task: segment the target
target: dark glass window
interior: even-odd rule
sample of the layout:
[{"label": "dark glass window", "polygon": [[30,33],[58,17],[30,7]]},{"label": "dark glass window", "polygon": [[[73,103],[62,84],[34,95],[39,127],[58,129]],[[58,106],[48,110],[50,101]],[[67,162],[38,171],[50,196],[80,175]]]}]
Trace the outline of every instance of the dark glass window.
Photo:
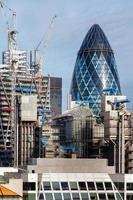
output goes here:
[{"label": "dark glass window", "polygon": [[90,190],[96,190],[95,187],[94,182],[87,182],[88,188]]},{"label": "dark glass window", "polygon": [[133,183],[127,183],[127,190],[133,190]]},{"label": "dark glass window", "polygon": [[54,194],[55,200],[62,200],[62,198],[61,193],[56,193]]},{"label": "dark glass window", "polygon": [[113,193],[108,193],[107,196],[108,196],[108,200],[115,200],[115,197]]},{"label": "dark glass window", "polygon": [[80,190],[86,190],[86,186],[85,182],[78,182]]},{"label": "dark glass window", "polygon": [[79,193],[72,193],[73,200],[80,200]]},{"label": "dark glass window", "polygon": [[32,191],[36,190],[36,183],[34,182],[24,182],[23,185],[23,190],[29,191],[27,190]]},{"label": "dark glass window", "polygon": [[89,193],[81,193],[82,200],[88,200],[89,199],[88,194]]},{"label": "dark glass window", "polygon": [[102,182],[97,182],[96,185],[98,190],[104,190],[104,187]]},{"label": "dark glass window", "polygon": [[70,186],[71,190],[78,190],[77,183],[78,182],[70,182]]},{"label": "dark glass window", "polygon": [[53,200],[53,196],[52,193],[45,193],[45,196],[46,200]]},{"label": "dark glass window", "polygon": [[133,195],[127,195],[127,196],[126,200],[133,200]]},{"label": "dark glass window", "polygon": [[90,193],[90,199],[93,200],[97,200],[97,196],[96,193]]},{"label": "dark glass window", "polygon": [[99,200],[106,200],[106,195],[104,193],[100,193],[102,194],[99,194]]},{"label": "dark glass window", "polygon": [[39,200],[44,200],[44,198],[43,193],[40,193]]},{"label": "dark glass window", "polygon": [[62,191],[63,190],[69,190],[68,182],[61,182]]},{"label": "dark glass window", "polygon": [[60,190],[60,187],[59,182],[52,182],[53,191],[54,190]]},{"label": "dark glass window", "polygon": [[117,200],[123,200],[124,198],[124,193],[119,193],[121,194],[117,193],[116,194]]},{"label": "dark glass window", "polygon": [[64,200],[71,200],[71,198],[70,193],[63,193]]},{"label": "dark glass window", "polygon": [[112,186],[111,182],[105,182],[105,186],[106,190],[112,190]]},{"label": "dark glass window", "polygon": [[124,183],[122,182],[114,182],[115,186],[116,186],[117,190],[124,190]]},{"label": "dark glass window", "polygon": [[50,182],[43,182],[44,191],[45,190],[51,190],[51,186]]}]

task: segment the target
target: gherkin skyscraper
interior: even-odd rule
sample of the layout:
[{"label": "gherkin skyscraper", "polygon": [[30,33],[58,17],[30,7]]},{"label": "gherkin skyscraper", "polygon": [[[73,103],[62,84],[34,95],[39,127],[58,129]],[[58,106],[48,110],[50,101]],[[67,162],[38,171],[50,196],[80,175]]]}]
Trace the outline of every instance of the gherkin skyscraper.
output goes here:
[{"label": "gherkin skyscraper", "polygon": [[95,24],[90,28],[90,29],[85,37],[78,53],[76,61],[71,84],[70,92],[72,99],[72,101],[79,101],[88,102],[90,107],[92,111],[95,115],[99,115],[101,110],[101,96],[103,92],[103,90],[107,90],[111,92],[112,95],[120,95],[121,93],[120,84],[115,60],[113,51],[107,39],[107,38],[102,30],[99,25]]}]

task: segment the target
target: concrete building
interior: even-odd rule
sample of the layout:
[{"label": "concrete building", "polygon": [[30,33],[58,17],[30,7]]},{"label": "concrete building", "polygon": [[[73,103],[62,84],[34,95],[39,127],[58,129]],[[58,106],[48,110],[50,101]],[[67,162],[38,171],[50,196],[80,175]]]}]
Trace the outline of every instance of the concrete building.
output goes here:
[{"label": "concrete building", "polygon": [[108,166],[106,159],[43,159],[39,159],[33,159],[31,165],[27,166],[28,174],[23,174],[24,186],[24,199],[42,200],[46,199],[47,200],[91,200],[129,200],[133,198],[132,186],[133,182],[133,174],[115,174],[115,166]]},{"label": "concrete building", "polygon": [[92,113],[88,105],[82,105],[77,104],[74,108],[69,110],[65,112],[61,115],[53,119],[53,123],[57,126],[60,127],[60,136],[63,136],[64,133],[64,139],[60,140],[60,145],[62,146],[62,150],[67,151],[67,152],[66,156],[70,156],[74,150],[77,155],[77,157],[82,158],[92,158],[101,157],[101,153],[99,150],[101,144],[101,149],[103,148],[101,143],[103,143],[104,137],[104,129],[103,125],[96,122],[96,118]]},{"label": "concrete building", "polygon": [[126,108],[126,104],[128,101],[125,96],[113,96],[103,95],[102,100],[102,112],[104,119],[104,136],[105,140],[109,143],[110,155],[108,159],[109,159],[110,164],[115,165],[116,167],[116,172],[121,173],[126,173],[124,172],[132,173],[133,168],[132,161],[132,148],[133,142],[132,144],[133,138],[133,122],[132,113],[127,110]]},{"label": "concrete building", "polygon": [[[1,168],[0,166],[0,199],[9,200],[22,200],[23,198],[23,181],[20,176],[19,174],[18,176],[18,169],[17,169],[10,167],[6,168],[8,167],[3,167]],[[14,176],[15,177],[10,177],[9,174],[14,174]],[[16,173],[17,175],[16,177],[15,175]]]},{"label": "concrete building", "polygon": [[[21,200],[23,197],[23,200],[86,200],[131,200],[133,197],[133,174],[115,174],[115,166],[108,166],[108,162],[107,159],[56,159],[39,158],[37,159],[32,159],[30,165],[28,165],[26,169],[6,168],[0,168],[0,188],[2,186],[17,194],[15,199]],[[7,197],[4,196],[4,199],[9,199],[9,196]]]}]

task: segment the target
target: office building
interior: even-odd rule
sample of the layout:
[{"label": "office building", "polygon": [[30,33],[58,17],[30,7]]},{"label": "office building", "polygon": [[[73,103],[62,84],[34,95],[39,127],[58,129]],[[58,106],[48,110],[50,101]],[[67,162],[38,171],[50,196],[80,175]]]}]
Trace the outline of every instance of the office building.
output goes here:
[{"label": "office building", "polygon": [[60,147],[63,152],[62,153],[64,152],[64,156],[71,156],[71,158],[75,152],[77,158],[90,158],[100,157],[99,152],[100,152],[98,148],[99,148],[100,143],[98,142],[101,141],[101,144],[104,139],[104,129],[103,124],[97,124],[96,119],[96,118],[91,111],[88,105],[82,105],[76,104],[78,105],[71,109],[66,111],[61,115],[54,118],[53,121],[54,124],[59,127],[59,131],[60,145],[63,147]]},{"label": "office building", "polygon": [[121,94],[120,84],[118,75],[117,68],[113,51],[107,39],[107,38],[102,30],[99,25],[95,24],[90,28],[90,29],[85,37],[78,53],[76,61],[72,79],[70,93],[72,102],[86,102],[90,105],[89,106],[95,115],[99,115],[101,111],[101,96],[103,92],[103,90],[108,90],[110,94],[117,95]]},{"label": "office building", "polygon": [[44,75],[43,80],[46,79],[44,80],[49,80],[50,96],[50,108],[52,117],[59,115],[62,113],[62,78],[57,77],[45,76]]}]

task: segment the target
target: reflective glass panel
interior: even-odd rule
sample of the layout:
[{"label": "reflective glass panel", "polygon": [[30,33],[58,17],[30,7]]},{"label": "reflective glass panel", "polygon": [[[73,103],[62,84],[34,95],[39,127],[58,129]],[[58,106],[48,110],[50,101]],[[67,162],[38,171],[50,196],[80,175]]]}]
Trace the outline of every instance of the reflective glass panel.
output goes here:
[{"label": "reflective glass panel", "polygon": [[53,200],[53,196],[52,193],[45,193],[45,196],[46,200]]},{"label": "reflective glass panel", "polygon": [[81,193],[82,200],[88,200],[89,199],[88,194],[89,193]]},{"label": "reflective glass panel", "polygon": [[51,186],[50,182],[43,182],[44,191],[45,190],[51,190]]},{"label": "reflective glass panel", "polygon": [[64,200],[71,200],[71,198],[70,193],[63,193]]},{"label": "reflective glass panel", "polygon": [[62,200],[62,198],[61,193],[54,193],[55,200]]},{"label": "reflective glass panel", "polygon": [[79,193],[72,193],[73,200],[80,200]]},{"label": "reflective glass panel", "polygon": [[53,191],[54,190],[60,190],[60,187],[59,182],[52,182]]},{"label": "reflective glass panel", "polygon": [[78,182],[70,182],[70,186],[71,190],[78,190],[77,183]]}]

